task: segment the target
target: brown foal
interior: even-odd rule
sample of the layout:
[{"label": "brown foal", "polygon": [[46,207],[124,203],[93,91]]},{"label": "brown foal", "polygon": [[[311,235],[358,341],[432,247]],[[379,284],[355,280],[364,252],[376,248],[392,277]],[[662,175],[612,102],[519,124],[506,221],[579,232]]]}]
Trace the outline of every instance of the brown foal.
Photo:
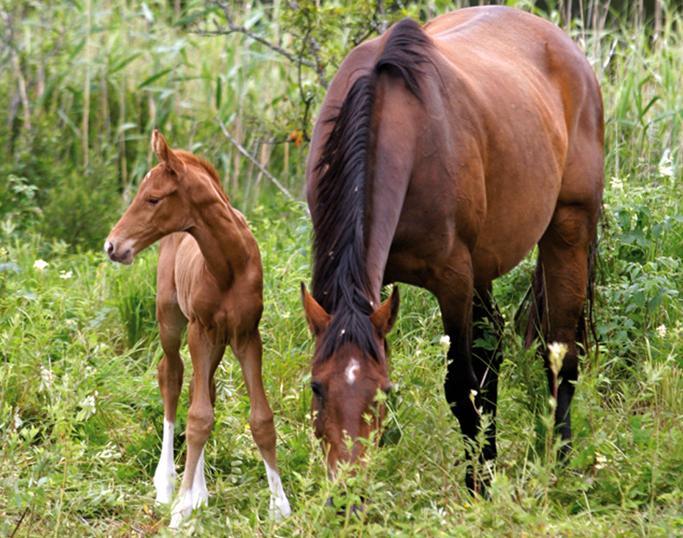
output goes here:
[{"label": "brown foal", "polygon": [[[538,244],[539,254],[530,332],[540,332],[546,341],[566,343],[568,350],[558,376],[548,374],[551,391],[557,397],[556,426],[566,453],[571,434],[569,409],[578,373],[577,339],[582,335],[584,305],[592,276],[592,262],[603,187],[603,110],[599,86],[588,62],[576,45],[557,26],[530,14],[497,5],[459,10],[434,19],[423,27],[406,18],[379,37],[360,45],[347,56],[329,88],[313,134],[307,169],[307,195],[315,232],[312,295],[303,289],[304,309],[317,343],[312,368],[316,433],[323,439],[331,474],[339,460],[355,462],[363,453],[361,439],[380,426],[383,406],[374,404],[374,393],[390,386],[385,342],[398,308],[397,294],[379,307],[381,285],[399,281],[429,289],[438,301],[446,334],[450,337],[445,396],[465,436],[474,442],[484,412],[492,417],[480,459],[491,462],[496,456],[495,421],[502,318],[492,298],[492,281],[512,269]],[[473,465],[465,477],[469,488],[477,488]],[[348,450],[345,435],[354,441]]]},{"label": "brown foal", "polygon": [[204,447],[214,423],[215,387],[214,374],[224,354],[226,346],[230,345],[241,366],[251,405],[249,422],[254,440],[263,458],[271,494],[270,509],[274,517],[289,516],[290,508],[282,487],[276,463],[276,437],[272,414],[263,387],[261,373],[262,347],[258,326],[262,312],[262,267],[258,246],[242,214],[233,208],[221,187],[218,175],[209,163],[185,151],[171,149],[162,135],[156,129],[152,136],[152,147],[160,161],[144,178],[132,203],[111,232],[105,244],[105,250],[112,261],[130,264],[137,253],[161,239],[157,275],[157,313],[163,357],[158,367],[158,381],[164,404],[164,429],[161,456],[154,478],[157,502],[170,503],[173,494],[175,475],[173,451],[173,432],[179,394],[182,386],[183,364],[179,351],[182,333],[188,323],[188,344],[193,366],[190,394],[191,399],[186,428],[187,452],[185,469],[178,497],[172,508],[171,527],[175,527],[195,508],[206,503],[208,496],[204,479]]}]

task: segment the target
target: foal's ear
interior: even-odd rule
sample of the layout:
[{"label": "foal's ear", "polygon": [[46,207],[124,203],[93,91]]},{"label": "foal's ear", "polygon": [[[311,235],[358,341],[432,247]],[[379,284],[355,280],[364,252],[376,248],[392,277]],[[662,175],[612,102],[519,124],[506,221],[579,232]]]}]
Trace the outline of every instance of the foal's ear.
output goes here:
[{"label": "foal's ear", "polygon": [[179,174],[184,171],[184,164],[182,161],[169,146],[164,136],[160,133],[158,129],[154,129],[151,138],[151,145],[152,149],[155,153],[160,161],[164,163],[172,170]]},{"label": "foal's ear", "polygon": [[382,336],[386,335],[392,329],[398,313],[400,300],[399,295],[398,286],[394,286],[391,296],[380,305],[373,313],[370,317],[372,323]]},{"label": "foal's ear", "polygon": [[313,297],[308,291],[304,283],[302,281],[301,286],[302,301],[305,313],[308,324],[311,331],[316,336],[322,332],[329,324],[331,317],[317,301]]}]

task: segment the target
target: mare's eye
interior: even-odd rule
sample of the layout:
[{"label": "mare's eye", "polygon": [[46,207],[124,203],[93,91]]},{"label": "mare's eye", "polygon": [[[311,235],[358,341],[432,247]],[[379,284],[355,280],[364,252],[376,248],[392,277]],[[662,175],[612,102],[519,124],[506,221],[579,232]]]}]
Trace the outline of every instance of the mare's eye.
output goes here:
[{"label": "mare's eye", "polygon": [[323,390],[322,386],[319,382],[313,381],[311,383],[311,388],[315,396],[319,397],[317,398],[322,398],[323,396]]},{"label": "mare's eye", "polygon": [[160,200],[159,198],[150,197],[146,200],[149,205],[154,206],[158,204]]}]

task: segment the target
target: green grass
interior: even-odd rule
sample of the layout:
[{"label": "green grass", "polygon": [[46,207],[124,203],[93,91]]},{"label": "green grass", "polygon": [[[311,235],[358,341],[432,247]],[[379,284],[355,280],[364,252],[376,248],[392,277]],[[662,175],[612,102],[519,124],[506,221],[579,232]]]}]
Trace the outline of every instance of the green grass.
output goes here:
[{"label": "green grass", "polygon": [[[573,406],[574,452],[566,468],[555,463],[544,432],[550,410],[542,363],[523,347],[510,322],[532,276],[532,257],[496,283],[495,295],[507,321],[499,403],[499,458],[490,501],[471,498],[464,489],[463,440],[442,394],[446,355],[439,343],[442,329],[436,302],[427,292],[403,285],[400,316],[392,335],[392,380],[400,385],[392,413],[392,443],[371,452],[368,468],[334,485],[326,479],[322,453],[309,425],[311,344],[299,301],[299,282],[309,280],[310,225],[302,203],[285,201],[219,137],[214,116],[281,134],[296,125],[281,95],[297,95],[288,66],[268,52],[239,38],[199,38],[158,15],[164,10],[151,1],[158,22],[148,34],[133,8],[108,11],[110,2],[93,2],[99,23],[110,25],[93,37],[99,45],[83,60],[83,2],[57,8],[56,19],[65,21],[69,38],[61,44],[58,33],[32,31],[21,49],[28,75],[45,59],[49,96],[32,103],[32,131],[23,131],[0,168],[0,535],[123,535],[167,533],[168,509],[155,506],[151,481],[161,446],[162,406],[156,383],[156,366],[161,356],[154,318],[155,248],[144,254],[130,268],[111,264],[95,249],[116,217],[121,167],[117,130],[131,118],[116,114],[120,87],[134,125],[124,128],[129,177],[133,184],[147,165],[147,129],[156,122],[169,128],[176,144],[195,148],[220,166],[229,195],[246,212],[262,252],[265,273],[264,378],[279,435],[278,457],[293,516],[278,525],[268,519],[268,492],[264,469],[248,429],[248,401],[237,362],[228,352],[218,372],[216,424],[206,452],[210,504],[192,516],[183,532],[207,536],[455,535],[526,536],[671,536],[683,534],[683,221],[680,192],[683,175],[683,37],[680,13],[668,10],[657,42],[626,16],[615,28],[571,26],[601,79],[606,111],[606,187],[596,311],[601,352],[584,357]],[[263,161],[299,195],[306,147],[276,145]],[[103,103],[102,87],[109,89],[110,112],[93,107],[88,168],[82,166],[82,61],[90,62],[93,101]],[[329,495],[341,493],[371,499],[363,518],[340,516],[324,506]],[[183,431],[187,409],[188,362],[176,431]],[[336,38],[324,52],[334,59],[348,45],[349,35]],[[0,74],[0,102],[9,103],[11,71]],[[242,141],[257,154],[263,147],[246,127]],[[176,435],[176,460],[181,471],[184,458],[183,435]],[[82,60],[73,77],[67,77],[71,57]],[[265,16],[261,3],[251,3],[253,19]],[[125,65],[124,41],[135,58]],[[51,57],[44,52],[59,41],[61,48]],[[164,75],[162,70],[180,61],[178,71]],[[33,265],[39,258],[49,263],[42,271]],[[150,102],[156,105],[156,120],[150,117]],[[24,23],[38,25],[35,12]],[[217,100],[216,76],[223,88]],[[257,99],[266,86],[267,100]]]},{"label": "green grass", "polygon": [[[597,315],[604,339],[602,354],[585,359],[574,405],[575,453],[566,469],[547,459],[540,426],[549,409],[541,363],[523,348],[508,323],[500,400],[500,456],[490,502],[470,498],[463,487],[463,442],[441,392],[446,359],[438,340],[442,332],[436,303],[426,292],[404,286],[400,318],[392,336],[392,380],[400,385],[394,413],[403,435],[395,443],[373,451],[368,468],[339,486],[326,481],[322,455],[310,427],[309,357],[312,349],[298,299],[298,283],[308,278],[309,223],[301,206],[283,204],[274,208],[257,207],[249,218],[261,245],[266,273],[266,305],[262,327],[265,351],[264,380],[277,420],[280,466],[295,515],[279,525],[267,519],[268,492],[262,465],[247,427],[248,403],[237,362],[228,354],[219,369],[216,425],[206,451],[210,504],[190,520],[187,528],[203,535],[279,535],[392,534],[462,535],[471,533],[592,536],[600,533],[669,536],[682,531],[680,476],[683,469],[683,372],[680,353],[683,340],[679,303],[666,300],[649,314],[647,324],[629,311],[635,303],[627,296],[617,304],[600,304]],[[130,268],[111,265],[99,254],[66,255],[60,245],[39,246],[39,240],[16,241],[4,236],[0,277],[2,314],[0,380],[0,460],[0,529],[9,535],[26,510],[18,536],[149,533],[165,528],[169,511],[154,506],[151,479],[160,449],[162,409],[156,386],[156,364],[161,355],[153,326],[155,252],[146,253]],[[323,505],[327,496],[340,490],[372,499],[362,520],[337,516]],[[502,281],[496,292],[508,320],[530,276],[527,263]],[[612,335],[612,315],[634,320],[634,330],[620,343],[619,329]],[[680,284],[680,266],[676,272],[645,276],[639,281],[647,288],[651,279],[664,278]],[[602,298],[621,292],[619,280],[601,285]],[[37,251],[50,264],[42,271],[33,268]],[[185,425],[187,393],[180,404],[179,430]],[[184,459],[182,436],[176,437],[177,463]],[[133,334],[142,338],[131,346]]]}]

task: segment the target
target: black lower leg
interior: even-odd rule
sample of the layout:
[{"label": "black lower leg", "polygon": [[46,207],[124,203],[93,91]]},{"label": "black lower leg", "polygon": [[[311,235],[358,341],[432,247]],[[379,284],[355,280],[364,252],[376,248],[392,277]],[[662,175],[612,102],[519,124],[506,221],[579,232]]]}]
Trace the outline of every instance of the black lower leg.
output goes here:
[{"label": "black lower leg", "polygon": [[578,359],[575,351],[570,352],[564,357],[562,365],[557,375],[553,372],[548,360],[546,357],[546,365],[548,378],[548,382],[551,394],[556,400],[555,419],[555,434],[561,438],[562,444],[559,450],[559,455],[562,460],[566,459],[571,451],[571,416],[570,409],[571,403],[575,390],[575,384],[578,378]]},{"label": "black lower leg", "polygon": [[486,442],[480,456],[481,460],[493,460],[497,457],[496,436],[496,421],[498,378],[499,368],[502,361],[502,348],[501,343],[503,327],[503,318],[492,299],[490,287],[476,294],[473,312],[474,323],[473,330],[473,345],[472,358],[474,373],[478,381],[478,393],[482,414],[487,415],[488,419],[486,430]]},{"label": "black lower leg", "polygon": [[[449,352],[449,364],[444,386],[446,398],[454,415],[458,421],[466,442],[465,455],[468,461],[472,460],[475,449],[477,436],[480,426],[480,416],[476,407],[477,403],[472,391],[476,391],[477,383],[468,354],[453,340]],[[466,475],[466,486],[473,492],[480,491],[478,482],[475,478],[475,471],[472,465],[468,464]],[[462,352],[458,352],[459,346]]]}]

